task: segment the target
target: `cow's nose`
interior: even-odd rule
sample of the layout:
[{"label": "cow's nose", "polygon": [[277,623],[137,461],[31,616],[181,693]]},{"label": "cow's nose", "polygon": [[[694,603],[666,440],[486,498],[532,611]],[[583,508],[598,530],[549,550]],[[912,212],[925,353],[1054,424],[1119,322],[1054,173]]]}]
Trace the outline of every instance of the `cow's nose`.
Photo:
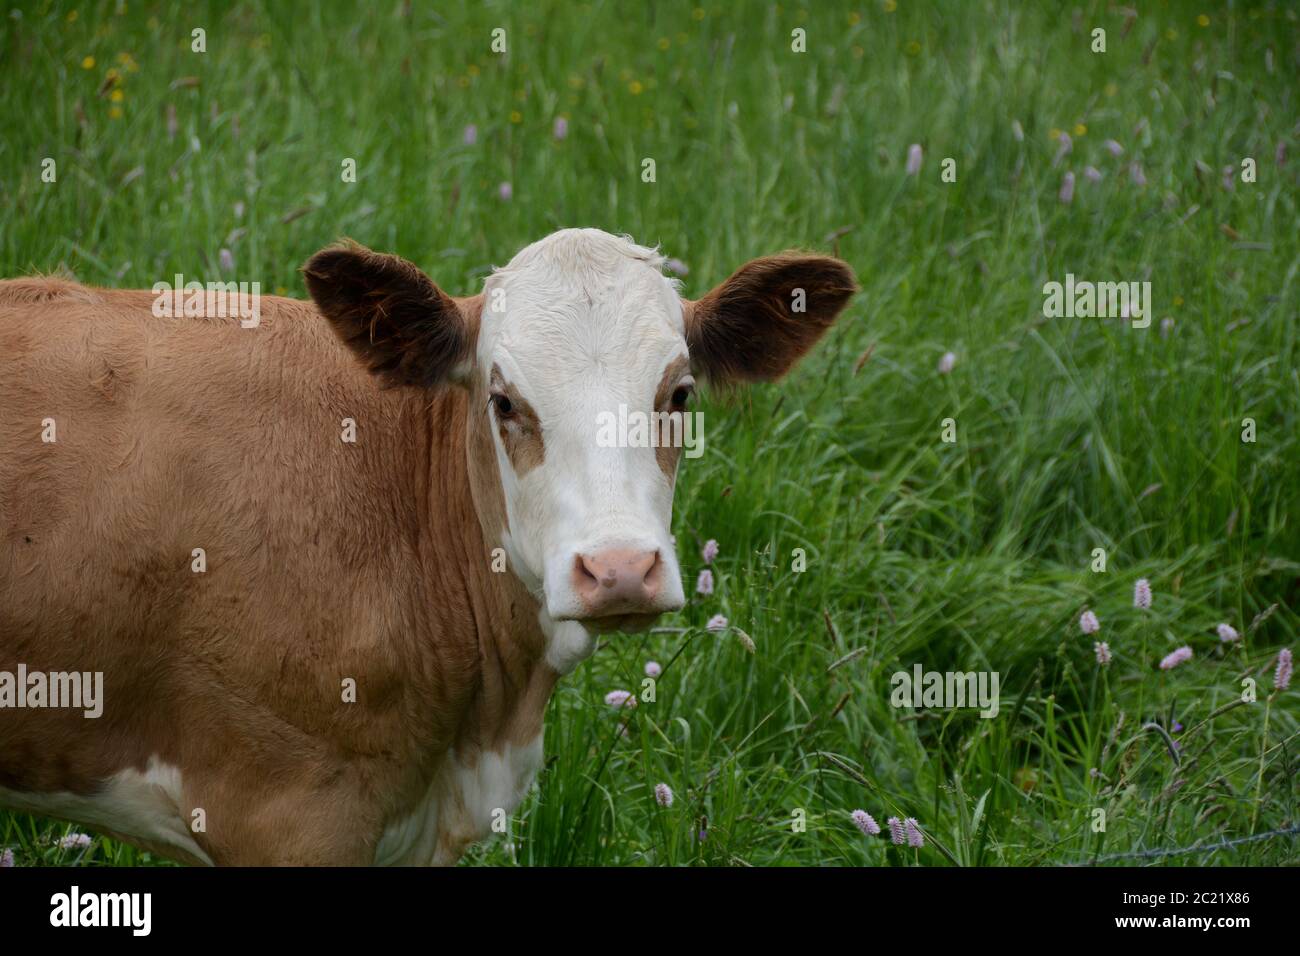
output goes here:
[{"label": "cow's nose", "polygon": [[657,611],[656,602],[662,589],[663,563],[657,550],[649,551],[616,548],[603,550],[592,554],[580,554],[575,557],[572,578],[574,588],[588,616],[593,617]]}]

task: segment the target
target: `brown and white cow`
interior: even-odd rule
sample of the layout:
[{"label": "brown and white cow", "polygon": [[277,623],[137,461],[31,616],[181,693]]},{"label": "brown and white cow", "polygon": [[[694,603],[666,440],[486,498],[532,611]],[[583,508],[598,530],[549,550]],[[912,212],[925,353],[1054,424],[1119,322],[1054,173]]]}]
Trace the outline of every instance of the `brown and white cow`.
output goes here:
[{"label": "brown and white cow", "polygon": [[[224,864],[449,864],[523,798],[542,760],[542,712],[557,680],[593,651],[593,633],[640,628],[684,602],[669,524],[678,456],[670,449],[600,447],[593,438],[599,411],[622,404],[646,412],[682,409],[698,375],[720,385],[780,378],[825,332],[856,288],[851,271],[839,260],[794,252],[753,260],[697,302],[682,299],[655,252],[595,229],[560,231],[524,249],[474,297],[450,298],[412,263],[350,244],[321,250],[303,268],[313,302],[264,297],[256,329],[227,318],[155,318],[153,292],[102,290],[47,277],[0,281],[0,672],[102,672],[102,716],[87,719],[81,710],[0,707],[0,807],[70,819],[181,861]],[[341,440],[345,418],[355,422],[355,442]]]}]

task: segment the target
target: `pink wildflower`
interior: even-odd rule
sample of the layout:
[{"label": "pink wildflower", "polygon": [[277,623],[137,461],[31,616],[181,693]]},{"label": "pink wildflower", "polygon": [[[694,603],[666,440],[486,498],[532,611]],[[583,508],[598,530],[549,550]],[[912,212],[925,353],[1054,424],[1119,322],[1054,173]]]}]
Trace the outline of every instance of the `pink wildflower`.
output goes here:
[{"label": "pink wildflower", "polygon": [[881,828],[871,815],[862,809],[855,809],[850,815],[853,822],[864,835],[871,836],[880,834]]},{"label": "pink wildflower", "polygon": [[922,148],[919,144],[912,144],[909,146],[906,167],[906,171],[907,175],[912,176],[919,174],[922,166],[922,161],[923,157]]},{"label": "pink wildflower", "polygon": [[604,699],[606,704],[614,708],[632,707],[636,707],[636,698],[630,691],[619,689],[608,692]]},{"label": "pink wildflower", "polygon": [[1075,179],[1073,172],[1067,171],[1064,175],[1058,196],[1058,200],[1063,204],[1070,204],[1073,198]]},{"label": "pink wildflower", "polygon": [[1274,684],[1277,691],[1284,691],[1288,689],[1293,673],[1293,658],[1292,651],[1288,648],[1284,648],[1279,653],[1274,678]]},{"label": "pink wildflower", "polygon": [[920,848],[924,846],[924,839],[916,819],[910,817],[905,820],[905,828],[908,845],[914,848]]},{"label": "pink wildflower", "polygon": [[1051,165],[1056,166],[1067,155],[1072,152],[1072,140],[1068,133],[1062,131],[1058,137],[1059,147]]}]

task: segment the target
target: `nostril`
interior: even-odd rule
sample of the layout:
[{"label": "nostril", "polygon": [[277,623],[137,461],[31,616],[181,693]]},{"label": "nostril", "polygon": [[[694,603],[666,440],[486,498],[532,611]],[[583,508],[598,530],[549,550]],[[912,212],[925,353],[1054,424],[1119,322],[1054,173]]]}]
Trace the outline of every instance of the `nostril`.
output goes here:
[{"label": "nostril", "polygon": [[575,583],[584,590],[590,590],[596,588],[600,583],[597,576],[589,565],[585,556],[576,555],[574,565],[574,573]]},{"label": "nostril", "polygon": [[659,552],[657,549],[653,555],[652,563],[644,576],[643,582],[648,592],[652,594],[657,592],[662,576],[662,569],[663,563]]}]

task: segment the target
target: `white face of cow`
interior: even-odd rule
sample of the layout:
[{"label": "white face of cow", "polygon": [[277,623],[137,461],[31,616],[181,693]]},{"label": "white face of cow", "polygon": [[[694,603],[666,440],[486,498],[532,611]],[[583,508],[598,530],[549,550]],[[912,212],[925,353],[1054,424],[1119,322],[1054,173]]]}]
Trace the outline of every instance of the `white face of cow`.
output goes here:
[{"label": "white face of cow", "polygon": [[470,391],[468,430],[487,429],[506,512],[501,541],[515,573],[537,596],[551,621],[580,621],[588,630],[637,629],[685,601],[670,529],[672,499],[680,448],[665,447],[659,426],[602,436],[603,424],[686,411],[696,375],[721,385],[778,379],[820,338],[857,288],[845,263],[819,255],[789,253],[753,260],[696,302],[680,298],[675,283],[663,277],[658,253],[598,230],[570,228],[527,247],[488,279],[481,296],[453,301],[410,262],[349,244],[320,251],[303,268],[310,293],[339,336],[385,384],[425,389],[457,385]]},{"label": "white face of cow", "polygon": [[552,620],[581,620],[598,630],[634,628],[683,605],[684,595],[670,529],[676,461],[646,442],[634,447],[612,447],[600,438],[602,418],[681,411],[695,384],[688,367],[682,302],[673,283],[660,273],[661,259],[653,251],[594,229],[561,231],[525,249],[486,282],[474,371],[491,398],[482,413],[490,415],[509,524],[503,545],[523,581],[542,598]]}]

